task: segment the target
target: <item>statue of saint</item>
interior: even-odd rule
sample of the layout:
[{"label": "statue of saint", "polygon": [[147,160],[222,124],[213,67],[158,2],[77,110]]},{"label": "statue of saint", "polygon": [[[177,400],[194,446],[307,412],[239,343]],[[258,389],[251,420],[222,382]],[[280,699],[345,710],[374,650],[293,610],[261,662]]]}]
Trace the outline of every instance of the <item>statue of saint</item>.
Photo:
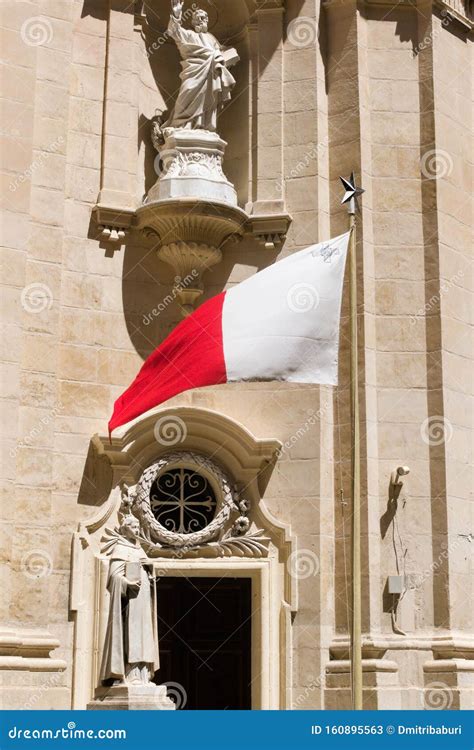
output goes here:
[{"label": "statue of saint", "polygon": [[208,30],[208,15],[204,10],[198,9],[193,11],[191,19],[193,30],[183,28],[182,23],[183,0],[172,0],[172,9],[167,33],[176,43],[182,58],[181,84],[174,110],[168,120],[161,127],[200,129],[211,131],[216,131],[217,113],[231,97],[231,90],[235,84],[235,80],[226,66],[236,63],[239,59],[235,49],[224,50],[216,38]]},{"label": "statue of saint", "polygon": [[103,683],[140,685],[149,684],[154,673],[159,667],[159,661],[155,586],[152,572],[147,565],[147,558],[140,545],[138,538],[140,528],[138,519],[130,514],[125,516],[117,532],[109,535],[104,550],[110,557],[107,586],[110,596],[110,606],[100,676]]}]

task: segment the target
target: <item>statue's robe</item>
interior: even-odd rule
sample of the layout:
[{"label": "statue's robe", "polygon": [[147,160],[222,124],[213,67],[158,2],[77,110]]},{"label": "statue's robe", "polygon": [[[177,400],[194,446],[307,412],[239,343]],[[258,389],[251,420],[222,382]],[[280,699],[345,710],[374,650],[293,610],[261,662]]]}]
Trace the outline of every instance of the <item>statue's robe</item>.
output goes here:
[{"label": "statue's robe", "polygon": [[230,92],[235,84],[235,80],[226,67],[219,42],[211,33],[184,29],[172,14],[168,28],[168,34],[176,43],[182,58],[181,84],[174,110],[170,117],[163,127],[179,127],[198,128],[215,131],[218,111],[226,100],[230,99]]},{"label": "statue's robe", "polygon": [[[152,675],[159,667],[159,661],[155,581],[151,585],[144,565],[147,559],[142,549],[121,538],[113,546],[110,558],[107,586],[110,596],[109,614],[100,675],[102,681],[111,679],[124,680],[127,665],[143,663],[147,665]],[[132,598],[127,596],[126,569],[127,563],[136,563],[140,563],[140,573],[141,585],[138,595]]]}]

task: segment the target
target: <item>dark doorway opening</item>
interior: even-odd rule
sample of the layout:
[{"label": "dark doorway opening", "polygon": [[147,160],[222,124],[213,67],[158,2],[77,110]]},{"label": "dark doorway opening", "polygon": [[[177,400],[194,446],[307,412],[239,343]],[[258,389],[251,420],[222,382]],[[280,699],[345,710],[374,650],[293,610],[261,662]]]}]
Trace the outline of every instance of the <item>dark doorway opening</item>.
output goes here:
[{"label": "dark doorway opening", "polygon": [[189,709],[251,709],[251,582],[250,578],[165,577],[157,581],[158,628],[160,651],[160,668],[155,677],[155,681],[160,684],[171,682],[180,684],[186,693],[186,702],[180,708]]}]

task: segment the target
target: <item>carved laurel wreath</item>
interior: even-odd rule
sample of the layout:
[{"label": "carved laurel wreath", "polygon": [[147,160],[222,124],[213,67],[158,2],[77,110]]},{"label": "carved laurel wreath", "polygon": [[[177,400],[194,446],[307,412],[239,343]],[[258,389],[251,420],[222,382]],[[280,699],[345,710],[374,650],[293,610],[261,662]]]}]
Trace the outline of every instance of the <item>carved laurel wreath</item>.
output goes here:
[{"label": "carved laurel wreath", "polygon": [[[222,469],[210,459],[194,452],[186,451],[166,454],[144,471],[136,487],[132,507],[133,512],[139,519],[142,532],[149,541],[176,548],[191,547],[203,544],[215,538],[228,520],[232,511],[238,511],[238,499]],[[214,519],[203,529],[190,533],[182,533],[170,531],[157,521],[151,509],[150,495],[151,487],[158,476],[166,467],[175,462],[190,464],[199,469],[209,472],[217,482],[220,490],[220,507]]]}]

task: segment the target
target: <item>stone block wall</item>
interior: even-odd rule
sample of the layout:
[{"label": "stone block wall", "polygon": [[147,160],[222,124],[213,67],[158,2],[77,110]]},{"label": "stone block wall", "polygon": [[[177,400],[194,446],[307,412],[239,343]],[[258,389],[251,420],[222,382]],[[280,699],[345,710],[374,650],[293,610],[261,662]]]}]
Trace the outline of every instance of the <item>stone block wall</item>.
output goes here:
[{"label": "stone block wall", "polygon": [[[472,593],[469,443],[472,380],[469,367],[472,281],[469,241],[471,45],[464,28],[427,5],[420,8],[308,0],[269,3],[272,15],[259,18],[270,35],[255,58],[259,32],[253,16],[241,46],[250,61],[241,94],[259,78],[254,100],[240,98],[223,114],[230,158],[241,200],[281,202],[293,218],[286,242],[272,253],[249,237],[225,250],[223,263],[207,272],[205,297],[215,294],[290,252],[346,230],[338,177],[355,171],[365,190],[358,238],[363,500],[364,631],[367,642],[379,639],[379,653],[367,667],[371,703],[422,707],[434,638],[465,639],[470,628],[465,602]],[[149,51],[153,33],[142,26],[127,3],[113,0],[108,38],[106,3],[96,0],[12,2],[2,3],[2,43],[5,61],[2,107],[6,133],[2,154],[3,197],[2,344],[3,493],[1,505],[1,550],[0,659],[26,654],[31,632],[46,632],[48,644],[32,658],[48,656],[53,670],[33,672],[31,663],[1,669],[3,707],[24,707],[36,694],[38,706],[67,708],[71,702],[74,632],[68,601],[72,533],[104,500],[85,468],[92,434],[104,434],[114,401],[130,382],[145,358],[181,318],[178,308],[167,300],[175,274],[156,258],[153,242],[131,231],[122,247],[104,244],[92,213],[99,197],[133,209],[155,178],[148,126],[155,109],[166,105],[169,71],[155,90],[160,49]],[[340,386],[336,389],[267,383],[233,384],[183,394],[172,403],[210,407],[239,421],[257,437],[278,438],[285,446],[263,500],[279,521],[290,523],[301,553],[313,568],[299,580],[299,608],[293,623],[293,707],[318,708],[346,700],[343,645],[348,634],[350,565],[350,457],[347,294],[341,329]],[[403,463],[411,467],[396,508],[389,496],[390,473]],[[387,575],[406,574],[407,590],[397,607],[385,590]],[[259,109],[258,138],[252,142],[251,123]],[[393,616],[407,638],[393,632]],[[464,673],[470,653],[463,640]]]}]

